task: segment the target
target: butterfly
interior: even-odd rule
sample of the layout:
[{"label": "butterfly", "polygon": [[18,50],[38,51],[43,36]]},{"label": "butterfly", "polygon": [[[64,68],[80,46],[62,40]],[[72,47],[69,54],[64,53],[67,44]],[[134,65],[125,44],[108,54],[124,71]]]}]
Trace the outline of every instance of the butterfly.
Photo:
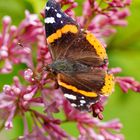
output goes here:
[{"label": "butterfly", "polygon": [[112,91],[114,83],[113,75],[108,73],[106,69],[103,68],[104,65],[107,65],[108,59],[105,49],[98,39],[91,33],[87,31],[82,30],[76,21],[63,12],[59,3],[54,0],[48,0],[45,9],[45,18],[44,20],[45,24],[45,28],[47,41],[53,62],[49,66],[53,74],[55,72],[56,79],[60,88],[61,88],[63,93],[66,98],[70,102],[72,106],[80,110],[90,110],[90,106],[95,103],[99,101],[101,96],[108,96]]}]

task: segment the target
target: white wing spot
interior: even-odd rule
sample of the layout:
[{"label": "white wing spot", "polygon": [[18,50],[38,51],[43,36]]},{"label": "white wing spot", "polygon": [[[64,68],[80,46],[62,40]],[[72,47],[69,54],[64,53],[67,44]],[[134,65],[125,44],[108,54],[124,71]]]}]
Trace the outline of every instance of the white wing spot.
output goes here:
[{"label": "white wing spot", "polygon": [[76,100],[76,96],[68,94],[64,94],[65,97],[72,100]]},{"label": "white wing spot", "polygon": [[55,11],[56,12],[57,12],[56,8]]},{"label": "white wing spot", "polygon": [[62,16],[62,15],[58,13],[55,15],[59,18],[63,17]]},{"label": "white wing spot", "polygon": [[46,18],[45,18],[44,22],[47,23],[55,23],[55,21],[54,17],[48,17]]},{"label": "white wing spot", "polygon": [[86,103],[86,101],[84,100],[80,100],[81,105],[82,104]]},{"label": "white wing spot", "polygon": [[47,12],[50,8],[51,7],[46,7]]},{"label": "white wing spot", "polygon": [[78,106],[74,103],[71,103],[72,108],[73,107],[74,107]]},{"label": "white wing spot", "polygon": [[84,96],[80,97],[83,99],[84,99]]},{"label": "white wing spot", "polygon": [[60,22],[63,23],[63,21]]}]

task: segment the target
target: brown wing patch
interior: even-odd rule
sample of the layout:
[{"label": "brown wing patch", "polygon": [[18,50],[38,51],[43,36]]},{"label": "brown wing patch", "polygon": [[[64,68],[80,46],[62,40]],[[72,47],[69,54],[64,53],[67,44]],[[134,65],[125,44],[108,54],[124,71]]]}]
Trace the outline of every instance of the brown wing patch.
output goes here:
[{"label": "brown wing patch", "polygon": [[101,93],[101,90],[104,85],[105,81],[105,73],[107,73],[103,70],[99,69],[95,69],[86,73],[76,73],[74,76],[74,77],[76,81],[80,81],[81,84],[82,82],[82,84],[87,86],[88,87],[93,91],[99,94]]},{"label": "brown wing patch", "polygon": [[[97,39],[91,37],[87,37],[90,36],[86,33],[81,31],[79,31],[75,33],[69,32],[62,34],[62,36],[60,34],[60,32],[58,32],[58,36],[60,36],[61,36],[60,38],[56,39],[53,43],[52,42],[49,46],[52,56],[53,60],[62,59],[68,59],[74,61],[78,61],[85,64],[92,66],[101,66],[107,63],[107,56],[105,50],[101,44]],[[96,42],[93,47],[93,43],[92,45],[91,42],[94,42],[95,40]],[[104,54],[103,55],[102,58],[100,53]],[[86,39],[88,38],[89,40]],[[90,39],[90,42],[89,41]]]},{"label": "brown wing patch", "polygon": [[76,38],[78,34],[79,33],[74,34],[70,32],[67,33],[62,35],[61,38],[58,39],[53,42],[54,43],[49,44],[49,49],[51,53],[53,61],[54,60],[55,60],[59,59],[63,57],[64,58],[65,53],[68,51],[71,46],[73,42]]},{"label": "brown wing patch", "polygon": [[78,72],[79,71],[69,74],[64,73],[62,74],[58,74],[57,80],[58,78],[58,83],[59,85],[69,89],[80,94],[83,94],[84,96],[91,97],[95,97],[99,94],[101,94],[101,90],[104,85],[105,80],[105,76],[106,72],[104,70],[100,69],[93,69],[92,71],[92,69],[88,71]]},{"label": "brown wing patch", "polygon": [[57,77],[58,81],[58,84],[62,87],[72,91],[73,92],[78,93],[76,94],[80,94],[87,97],[97,97],[98,96],[96,92],[90,90],[90,87],[89,89],[85,89],[85,85],[82,85],[81,89],[79,85],[81,83],[75,82],[77,81],[72,80],[72,78],[67,77],[61,74],[58,74],[58,79]]},{"label": "brown wing patch", "polygon": [[[63,52],[63,55],[60,56],[60,59],[64,58],[69,59],[74,61],[78,61],[85,64],[92,66],[100,66],[105,64],[107,59],[107,55],[103,60],[97,53],[97,51],[95,47],[88,41],[86,37],[87,37],[87,33],[85,33],[81,31],[79,31],[79,32],[72,41],[73,42],[66,42],[68,43],[64,45],[70,45],[69,46],[68,49]],[[104,53],[106,54],[105,49],[103,48],[101,49],[104,49]],[[64,44],[63,42],[62,44],[63,46]]]}]

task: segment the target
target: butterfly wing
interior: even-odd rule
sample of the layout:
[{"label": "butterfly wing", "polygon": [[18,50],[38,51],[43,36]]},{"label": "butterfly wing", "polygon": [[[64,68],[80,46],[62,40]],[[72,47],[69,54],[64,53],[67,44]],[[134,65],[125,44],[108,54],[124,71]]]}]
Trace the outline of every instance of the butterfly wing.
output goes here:
[{"label": "butterfly wing", "polygon": [[99,41],[95,38],[93,34],[87,33],[83,31],[81,31],[76,21],[74,21],[71,17],[67,16],[64,12],[61,11],[61,8],[59,4],[53,0],[49,0],[46,6],[45,15],[45,25],[46,35],[49,46],[49,47],[53,60],[61,59],[65,59],[78,60],[84,63],[84,62],[93,65],[98,66],[102,65],[107,62],[107,57],[105,49]]},{"label": "butterfly wing", "polygon": [[[49,47],[53,60],[55,60],[59,58],[68,48],[71,43],[76,37],[78,33],[78,26],[76,22],[77,21],[75,21],[63,12],[62,13],[61,8],[59,4],[54,0],[48,0],[47,5],[46,3],[45,14],[45,21],[44,19],[45,25],[45,29],[46,33],[47,41],[49,45]],[[65,47],[65,43],[67,44]]]},{"label": "butterfly wing", "polygon": [[114,82],[113,75],[109,74],[107,74],[105,70],[101,69],[95,69],[88,72],[78,73],[78,72],[71,75],[69,75],[62,73],[61,74],[59,73],[57,77],[58,83],[60,86],[63,92],[65,97],[69,100],[72,105],[73,106],[81,110],[89,110],[90,105],[93,104],[98,101],[100,96],[102,95],[106,95],[107,96],[111,93],[114,86]]},{"label": "butterfly wing", "polygon": [[89,106],[92,104],[93,104],[99,99],[99,95],[94,91],[93,90],[92,91],[93,87],[90,87],[90,86],[83,83],[82,84],[82,80],[84,80],[84,78],[82,78],[78,79],[74,77],[70,77],[69,75],[63,74],[58,74],[57,79],[58,77],[58,83],[60,86],[63,92],[65,97],[69,100],[72,106],[81,110],[89,110]]},{"label": "butterfly wing", "polygon": [[[96,37],[92,34],[87,32],[81,31],[79,31],[77,36],[76,36],[74,40],[68,43],[69,40],[64,40],[63,43],[65,48],[67,48],[67,50],[61,52],[61,56],[60,54],[59,59],[64,59],[62,58],[69,59],[74,61],[78,61],[85,64],[90,66],[99,67],[105,65],[107,62],[107,56],[105,48],[103,46]],[[61,46],[62,46],[62,44],[58,44]],[[68,36],[70,35],[66,35],[64,36]]]},{"label": "butterfly wing", "polygon": [[63,91],[66,98],[71,102],[72,106],[82,110],[85,109],[87,110],[91,104],[93,104],[98,100],[100,95],[105,94],[103,95],[107,95],[112,91],[113,83],[113,76],[108,74],[107,74],[106,70],[102,69],[101,67],[106,64],[107,64],[107,55],[104,47],[103,46],[94,35],[88,32],[86,32],[82,31],[74,20],[61,11],[60,5],[53,0],[49,0],[46,6],[45,17],[45,23],[46,35],[53,61],[62,60],[67,60],[72,62],[76,62],[80,63],[80,64],[88,67],[88,70],[76,71],[72,73],[66,73],[64,72],[58,73],[57,77],[58,83]]}]

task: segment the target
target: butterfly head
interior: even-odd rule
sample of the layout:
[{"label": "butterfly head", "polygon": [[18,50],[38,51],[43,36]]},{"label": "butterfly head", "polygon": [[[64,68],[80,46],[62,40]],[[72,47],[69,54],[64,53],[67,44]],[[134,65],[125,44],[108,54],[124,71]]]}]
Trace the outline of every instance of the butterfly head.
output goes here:
[{"label": "butterfly head", "polygon": [[68,16],[63,12],[62,12],[60,4],[58,3],[54,0],[48,0],[48,1],[45,8],[45,17],[44,21],[45,23],[46,37],[47,37],[54,33],[59,29],[61,29],[64,25],[68,24],[72,24],[77,25],[77,24],[72,18]]}]

